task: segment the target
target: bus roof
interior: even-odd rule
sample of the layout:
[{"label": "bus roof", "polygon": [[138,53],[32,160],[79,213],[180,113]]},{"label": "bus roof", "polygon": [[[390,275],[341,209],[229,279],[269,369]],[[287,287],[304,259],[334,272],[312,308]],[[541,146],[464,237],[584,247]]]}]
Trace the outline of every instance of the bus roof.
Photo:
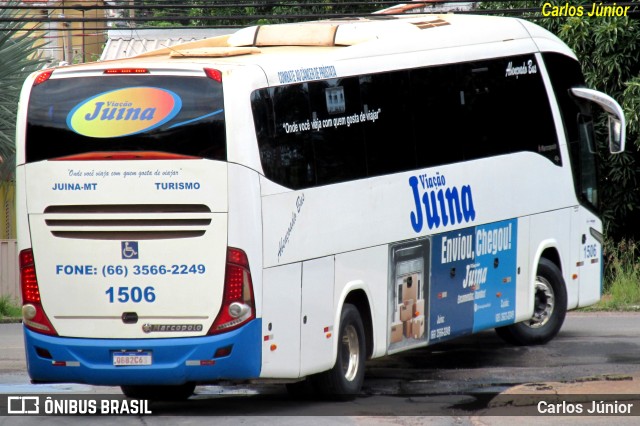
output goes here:
[{"label": "bus roof", "polygon": [[[520,19],[481,15],[427,14],[410,14],[408,15],[384,15],[354,19],[338,19],[297,23],[256,26],[244,28],[233,34],[200,40],[141,54],[136,58],[166,56],[174,57],[185,56],[195,57],[202,56],[215,56],[224,57],[242,55],[249,53],[244,49],[236,49],[242,47],[254,47],[253,53],[274,51],[273,47],[303,47],[316,53],[319,47],[347,50],[364,50],[381,53],[401,53],[406,49],[414,50],[416,42],[421,46],[420,50],[427,50],[532,38],[543,39],[559,44],[558,48],[563,49],[567,46],[551,33],[534,24]],[[389,51],[379,50],[386,47]]]},{"label": "bus roof", "polygon": [[405,15],[384,15],[353,19],[337,19],[297,23],[254,26],[241,29],[232,34],[198,40],[159,49],[128,58],[80,65],[83,69],[97,67],[127,65],[132,61],[150,63],[185,62],[214,62],[220,65],[277,63],[281,61],[298,60],[307,55],[325,54],[325,60],[337,60],[367,58],[378,56],[494,44],[515,41],[523,42],[532,47],[530,51],[556,51],[575,58],[574,54],[563,42],[550,32],[530,22],[515,18],[480,15],[430,14],[409,14]]}]

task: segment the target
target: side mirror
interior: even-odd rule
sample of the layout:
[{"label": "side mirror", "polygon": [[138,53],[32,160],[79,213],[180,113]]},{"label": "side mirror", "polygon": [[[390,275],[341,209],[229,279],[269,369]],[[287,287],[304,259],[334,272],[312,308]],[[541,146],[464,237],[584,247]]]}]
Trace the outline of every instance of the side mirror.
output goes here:
[{"label": "side mirror", "polygon": [[609,148],[611,153],[615,154],[620,153],[624,151],[624,138],[623,123],[617,118],[609,114],[608,120]]},{"label": "side mirror", "polygon": [[609,144],[609,149],[612,154],[622,153],[625,149],[626,131],[626,124],[623,110],[619,104],[611,97],[601,92],[595,90],[584,88],[572,88],[571,91],[574,96],[594,103],[598,105],[608,113],[609,118],[608,122]]}]

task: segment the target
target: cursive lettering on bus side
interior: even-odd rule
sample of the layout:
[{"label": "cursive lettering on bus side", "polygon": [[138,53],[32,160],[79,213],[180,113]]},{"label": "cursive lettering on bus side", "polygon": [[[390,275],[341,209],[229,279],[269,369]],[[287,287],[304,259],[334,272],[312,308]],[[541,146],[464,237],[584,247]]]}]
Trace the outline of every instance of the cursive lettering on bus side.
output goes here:
[{"label": "cursive lettering on bus side", "polygon": [[416,233],[422,232],[425,218],[429,229],[465,222],[471,222],[475,220],[476,214],[473,202],[472,189],[470,185],[464,185],[460,187],[446,187],[446,179],[437,173],[435,177],[423,175],[419,178],[415,176],[410,176],[409,181],[415,205],[415,211],[411,212],[410,219],[412,227]]},{"label": "cursive lettering on bus side", "polygon": [[285,249],[289,243],[290,237],[294,229],[298,216],[302,209],[305,199],[304,192],[297,197],[295,205],[295,209],[292,213],[289,225],[283,237],[281,237],[278,243],[278,260],[284,253]]}]

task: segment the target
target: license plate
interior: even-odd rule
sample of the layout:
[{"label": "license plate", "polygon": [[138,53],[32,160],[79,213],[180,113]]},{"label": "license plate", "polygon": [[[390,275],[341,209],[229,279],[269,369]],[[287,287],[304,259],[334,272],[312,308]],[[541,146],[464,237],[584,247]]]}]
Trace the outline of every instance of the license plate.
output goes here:
[{"label": "license plate", "polygon": [[152,357],[151,352],[126,351],[122,352],[113,352],[113,366],[131,366],[152,365]]}]

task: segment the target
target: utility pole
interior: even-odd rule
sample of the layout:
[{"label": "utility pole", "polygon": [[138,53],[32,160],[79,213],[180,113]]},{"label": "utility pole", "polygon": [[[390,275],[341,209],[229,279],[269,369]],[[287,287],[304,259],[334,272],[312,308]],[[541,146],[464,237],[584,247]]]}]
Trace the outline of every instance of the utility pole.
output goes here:
[{"label": "utility pole", "polygon": [[[71,64],[73,61],[72,33],[70,26],[71,26],[71,22],[62,22],[61,25],[65,30],[64,42],[65,46],[64,51],[64,56],[63,60],[68,63]],[[59,15],[60,20],[65,18],[64,11],[65,2],[66,1],[62,0],[62,5],[63,9],[61,9],[61,13]]]},{"label": "utility pole", "polygon": [[[135,4],[135,0],[130,0],[130,4],[132,7],[130,10],[130,18],[135,18],[135,7],[134,9]],[[132,27],[136,26],[135,25],[135,21],[131,20],[130,19],[129,24]]]}]

